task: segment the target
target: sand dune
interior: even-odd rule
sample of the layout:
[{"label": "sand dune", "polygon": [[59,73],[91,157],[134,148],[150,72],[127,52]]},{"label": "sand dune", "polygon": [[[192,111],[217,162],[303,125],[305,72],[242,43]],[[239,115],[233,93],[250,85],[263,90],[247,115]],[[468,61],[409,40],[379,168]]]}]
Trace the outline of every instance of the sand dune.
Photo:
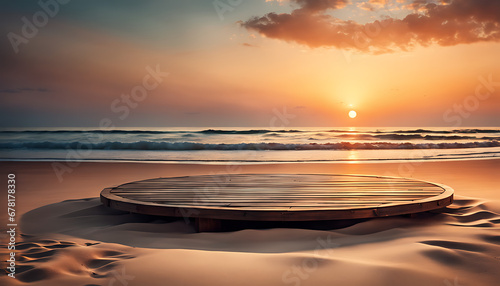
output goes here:
[{"label": "sand dune", "polygon": [[500,280],[500,215],[496,210],[500,204],[459,196],[454,204],[440,212],[422,215],[416,218],[396,217],[365,220],[343,228],[326,231],[318,230],[278,228],[268,229],[249,229],[226,233],[194,233],[192,226],[183,221],[131,214],[110,209],[101,205],[98,198],[66,201],[42,207],[29,212],[23,216],[22,231],[30,234],[20,246],[22,267],[18,269],[18,281],[35,285],[68,285],[72,283],[86,283],[90,285],[121,285],[115,276],[125,276],[127,285],[166,285],[159,281],[168,281],[168,285],[374,285],[494,285]]},{"label": "sand dune", "polygon": [[116,271],[116,267],[122,261],[133,258],[133,249],[115,244],[101,244],[103,243],[79,239],[74,237],[66,237],[56,234],[52,234],[50,239],[43,237],[28,235],[21,236],[23,242],[18,243],[17,247],[17,256],[18,264],[16,274],[16,279],[9,278],[4,276],[0,278],[2,285],[92,285],[87,283],[94,281],[100,283],[104,279],[108,281],[113,278]]},{"label": "sand dune", "polygon": [[[454,203],[442,210],[413,217],[402,216],[338,223],[311,224],[309,229],[303,225],[280,227],[240,227],[231,232],[211,233],[195,233],[192,225],[181,219],[172,219],[132,214],[110,209],[101,205],[98,198],[59,200],[65,197],[62,191],[52,204],[37,205],[35,192],[23,198],[26,203],[31,197],[31,210],[23,214],[20,224],[23,236],[19,238],[17,280],[0,275],[0,285],[249,285],[436,285],[447,286],[484,285],[500,285],[500,195],[492,187],[499,183],[494,171],[488,176],[484,175],[493,162],[480,163],[471,163],[472,168],[483,165],[476,174],[456,163],[445,163],[448,168],[459,173],[453,175],[448,172],[440,174],[444,182],[454,187],[457,192]],[[65,182],[57,188],[70,187],[80,196],[84,192],[77,187],[82,184],[82,178],[78,175],[74,181]],[[389,165],[377,165],[381,172],[387,171]],[[1,255],[6,255],[6,247],[1,245]],[[74,197],[74,193],[68,192],[65,198]],[[363,165],[365,171],[376,167]],[[317,168],[339,168],[326,165]],[[100,186],[102,178],[96,177]]]}]

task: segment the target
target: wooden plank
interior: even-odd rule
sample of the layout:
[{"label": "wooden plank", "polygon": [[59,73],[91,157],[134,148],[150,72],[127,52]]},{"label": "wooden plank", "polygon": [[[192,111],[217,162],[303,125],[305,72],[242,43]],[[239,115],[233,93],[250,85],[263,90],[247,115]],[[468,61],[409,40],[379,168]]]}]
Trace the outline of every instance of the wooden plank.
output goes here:
[{"label": "wooden plank", "polygon": [[[314,174],[297,175],[283,174],[232,174],[230,175],[213,175],[171,178],[158,178],[128,183],[112,188],[104,189],[101,193],[101,201],[107,206],[128,211],[147,214],[186,217],[186,213],[197,219],[207,219],[218,220],[222,219],[282,221],[296,221],[364,218],[391,215],[407,214],[441,208],[451,203],[453,199],[453,190],[447,186],[410,179],[374,176]],[[202,229],[217,229],[217,222],[201,220]]]},{"label": "wooden plank", "polygon": [[205,218],[196,218],[195,221],[195,228],[197,232],[212,232],[221,231],[222,229],[222,224],[221,220],[217,219]]}]

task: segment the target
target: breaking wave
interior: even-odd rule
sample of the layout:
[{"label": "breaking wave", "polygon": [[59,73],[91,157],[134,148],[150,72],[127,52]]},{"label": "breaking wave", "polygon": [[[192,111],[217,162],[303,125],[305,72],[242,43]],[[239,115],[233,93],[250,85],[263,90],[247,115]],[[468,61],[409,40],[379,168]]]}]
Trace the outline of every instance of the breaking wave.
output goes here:
[{"label": "breaking wave", "polygon": [[[20,134],[24,133],[43,134],[51,133],[58,134],[98,133],[105,134],[161,134],[184,133],[213,134],[238,134],[247,135],[251,134],[284,133],[298,133],[319,132],[340,133],[355,134],[360,133],[373,134],[402,135],[407,134],[467,134],[490,133],[500,133],[500,129],[465,129],[443,130],[414,129],[391,131],[355,131],[335,129],[331,130],[308,130],[286,129],[280,130],[260,129],[238,130],[208,129],[197,131],[191,131],[185,130],[181,131],[171,130],[117,130],[101,130],[97,129],[93,130],[71,130],[0,130],[0,134]],[[424,135],[420,136],[423,137],[427,137]]]},{"label": "breaking wave", "polygon": [[164,142],[142,141],[128,143],[118,142],[85,143],[76,141],[72,142],[28,142],[6,143],[0,143],[0,149],[83,149],[106,150],[155,150],[174,151],[209,150],[367,150],[408,149],[445,149],[468,148],[500,147],[500,142],[496,140],[490,141],[459,143],[412,143],[372,142],[368,143],[360,142],[315,143],[301,144],[269,143],[249,143],[227,144],[221,143],[215,144],[188,142]]}]

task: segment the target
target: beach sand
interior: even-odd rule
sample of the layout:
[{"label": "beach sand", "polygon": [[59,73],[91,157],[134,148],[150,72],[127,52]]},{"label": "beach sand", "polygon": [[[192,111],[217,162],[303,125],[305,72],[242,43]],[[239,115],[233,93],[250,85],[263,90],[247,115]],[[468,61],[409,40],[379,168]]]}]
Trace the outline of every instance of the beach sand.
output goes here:
[{"label": "beach sand", "polygon": [[[468,161],[369,163],[243,165],[160,164],[154,163],[81,163],[74,166],[59,180],[50,162],[2,162],[0,176],[4,191],[8,173],[16,173],[18,233],[16,280],[4,275],[0,276],[0,285],[316,285],[500,285],[500,159]],[[210,174],[229,175],[238,173],[315,173],[384,175],[410,177],[448,185],[455,190],[455,203],[442,211],[413,217],[402,216],[358,221],[348,226],[310,229],[292,227],[248,229],[217,233],[195,233],[193,226],[182,219],[168,219],[126,213],[106,208],[99,203],[98,195],[103,188],[131,181],[159,177]],[[0,252],[3,261],[7,259],[5,224],[2,223],[2,244]],[[0,215],[2,222],[7,221],[6,213]],[[6,204],[5,194],[1,199],[1,204]]]}]

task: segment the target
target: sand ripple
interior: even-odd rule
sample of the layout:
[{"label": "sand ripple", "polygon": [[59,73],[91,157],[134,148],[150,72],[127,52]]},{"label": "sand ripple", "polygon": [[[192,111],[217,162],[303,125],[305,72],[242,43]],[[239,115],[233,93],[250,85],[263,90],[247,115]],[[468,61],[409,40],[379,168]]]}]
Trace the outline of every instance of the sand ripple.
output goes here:
[{"label": "sand ripple", "polygon": [[[97,198],[67,201],[42,207],[25,214],[22,219],[22,231],[28,234],[18,246],[19,262],[18,285],[109,285],[127,276],[127,285],[203,285],[210,280],[215,285],[233,285],[237,281],[252,281],[249,285],[412,285],[497,285],[500,280],[500,203],[458,196],[454,204],[442,210],[413,217],[404,216],[354,221],[343,224],[328,223],[309,229],[292,227],[243,229],[221,233],[195,233],[192,226],[181,219],[164,219],[112,210],[101,206]],[[303,275],[296,275],[296,269],[302,269]],[[198,271],[196,275],[186,275],[194,270]],[[6,277],[0,277],[0,282],[5,281]],[[78,284],[63,284],[74,281]],[[231,280],[234,275],[239,280]]]}]

